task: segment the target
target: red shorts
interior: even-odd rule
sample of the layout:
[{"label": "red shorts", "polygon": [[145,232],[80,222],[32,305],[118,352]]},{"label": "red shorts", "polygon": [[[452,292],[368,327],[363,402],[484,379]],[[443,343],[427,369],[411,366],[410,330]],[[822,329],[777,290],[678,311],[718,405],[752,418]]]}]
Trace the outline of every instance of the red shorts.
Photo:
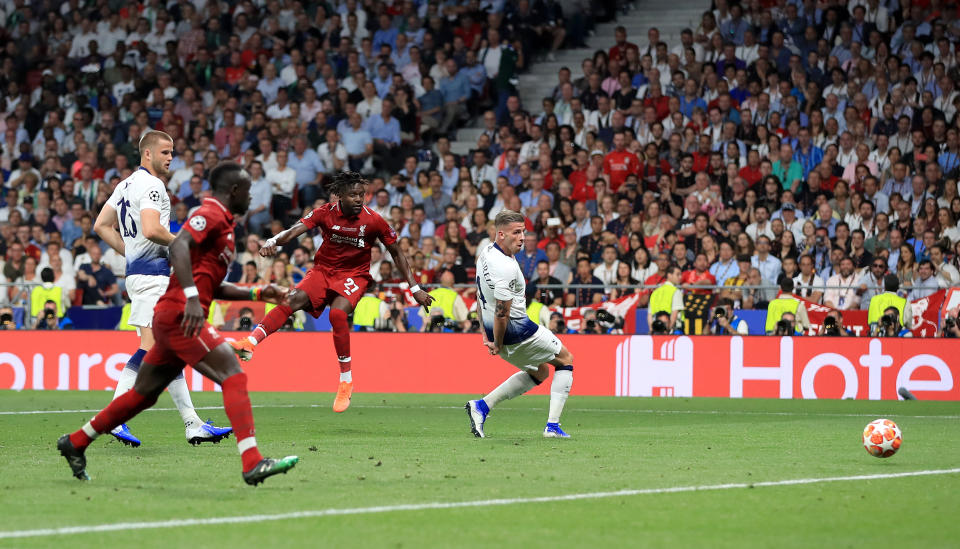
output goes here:
[{"label": "red shorts", "polygon": [[326,306],[330,304],[337,295],[344,296],[354,309],[365,292],[370,280],[370,276],[348,276],[337,273],[326,274],[315,268],[308,271],[296,288],[305,292],[308,296],[313,309],[309,313],[316,318],[320,316]]},{"label": "red shorts", "polygon": [[190,338],[185,337],[180,325],[183,315],[183,311],[160,310],[155,312],[153,320],[153,334],[156,342],[143,359],[144,363],[159,365],[174,365],[182,367],[187,364],[193,365],[200,361],[212,350],[226,341],[213,326],[205,322],[198,336]]}]

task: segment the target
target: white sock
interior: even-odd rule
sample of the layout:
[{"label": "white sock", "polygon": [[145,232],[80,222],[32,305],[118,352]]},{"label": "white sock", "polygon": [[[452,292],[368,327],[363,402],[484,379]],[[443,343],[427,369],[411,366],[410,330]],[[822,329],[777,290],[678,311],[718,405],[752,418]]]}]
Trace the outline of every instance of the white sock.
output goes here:
[{"label": "white sock", "polygon": [[484,401],[490,409],[497,405],[500,401],[514,398],[523,394],[536,386],[534,379],[525,372],[516,372],[483,398]]},{"label": "white sock", "polygon": [[194,408],[185,377],[179,377],[169,384],[167,388],[183,420],[185,426],[190,426],[203,423]]},{"label": "white sock", "polygon": [[550,398],[549,408],[548,423],[558,423],[566,401],[572,386],[573,375],[571,370],[556,370],[553,375]]},{"label": "white sock", "polygon": [[252,345],[256,346],[258,343],[258,341],[252,336],[248,336],[247,339]]},{"label": "white sock", "polygon": [[137,375],[137,372],[124,366],[120,373],[113,399],[117,398],[132,388],[135,383]]},{"label": "white sock", "polygon": [[340,372],[340,380],[341,382],[345,382],[352,383],[352,370],[344,372]]}]

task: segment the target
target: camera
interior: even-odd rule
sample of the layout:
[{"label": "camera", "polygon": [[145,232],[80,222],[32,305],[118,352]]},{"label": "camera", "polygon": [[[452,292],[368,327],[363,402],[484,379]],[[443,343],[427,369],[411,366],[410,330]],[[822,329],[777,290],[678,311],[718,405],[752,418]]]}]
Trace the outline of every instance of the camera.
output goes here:
[{"label": "camera", "polygon": [[824,320],[823,326],[824,328],[824,335],[829,336],[840,336],[840,329],[837,323],[837,319],[832,316],[827,316]]},{"label": "camera", "polygon": [[826,241],[825,237],[821,236],[817,236],[816,239],[816,244],[819,246],[824,246]]},{"label": "camera", "polygon": [[243,331],[252,330],[252,319],[249,317],[240,317],[238,324],[238,328]]},{"label": "camera", "polygon": [[776,324],[775,335],[792,335],[793,331],[793,327],[790,321],[784,319],[780,319]]},{"label": "camera", "polygon": [[651,334],[662,335],[667,335],[668,331],[666,323],[662,319],[658,318],[653,321],[651,328]]},{"label": "camera", "polygon": [[891,314],[886,314],[881,317],[881,324],[885,327],[890,327],[894,325],[896,320]]},{"label": "camera", "polygon": [[726,316],[726,312],[724,308],[722,307],[716,307],[715,311],[714,313],[716,318],[722,318]]},{"label": "camera", "polygon": [[0,329],[14,329],[14,319],[12,314],[8,313],[0,314]]},{"label": "camera", "polygon": [[944,320],[943,337],[951,338],[955,338],[954,330],[957,326],[957,322],[955,318],[947,316]]},{"label": "camera", "polygon": [[586,321],[586,328],[589,330],[594,330],[596,327],[596,321],[592,319]]}]

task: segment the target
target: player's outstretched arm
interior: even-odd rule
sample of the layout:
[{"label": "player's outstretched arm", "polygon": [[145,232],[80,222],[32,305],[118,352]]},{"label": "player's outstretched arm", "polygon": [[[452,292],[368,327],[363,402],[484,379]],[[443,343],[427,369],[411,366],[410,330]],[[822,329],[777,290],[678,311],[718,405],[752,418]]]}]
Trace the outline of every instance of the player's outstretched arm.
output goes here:
[{"label": "player's outstretched arm", "polygon": [[271,257],[276,255],[278,246],[281,246],[287,243],[305,233],[310,228],[298,220],[294,225],[267,240],[261,247],[259,252],[262,257]]},{"label": "player's outstretched arm", "polygon": [[193,337],[198,335],[204,324],[205,318],[193,277],[190,255],[191,248],[197,245],[190,231],[184,230],[179,232],[177,236],[169,246],[169,261],[180,285],[187,299],[181,327],[186,337]]},{"label": "player's outstretched arm", "polygon": [[288,290],[280,286],[273,284],[268,284],[262,287],[240,287],[228,282],[224,282],[217,290],[215,296],[218,299],[241,301],[247,300],[252,301],[265,301],[273,303],[280,303],[286,295]]},{"label": "player's outstretched arm", "polygon": [[120,234],[114,227],[118,220],[116,209],[107,202],[103,206],[94,224],[94,230],[100,237],[104,241],[112,248],[120,254],[125,256],[125,245],[123,239]]},{"label": "player's outstretched arm", "polygon": [[404,279],[410,286],[414,299],[429,313],[430,304],[436,299],[425,291],[419,288],[414,278],[407,259],[405,255],[396,243],[386,244],[386,248],[394,260]]}]

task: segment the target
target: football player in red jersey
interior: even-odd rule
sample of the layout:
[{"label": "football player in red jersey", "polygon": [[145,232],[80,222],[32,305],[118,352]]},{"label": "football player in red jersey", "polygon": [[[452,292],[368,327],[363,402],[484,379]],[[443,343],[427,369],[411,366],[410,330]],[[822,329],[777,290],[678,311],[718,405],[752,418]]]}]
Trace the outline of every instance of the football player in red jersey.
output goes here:
[{"label": "football player in red jersey", "polygon": [[291,469],[299,461],[296,456],[274,459],[264,458],[259,452],[254,435],[254,423],[247,387],[247,378],[231,348],[217,331],[205,321],[210,304],[213,298],[243,300],[263,298],[275,302],[283,297],[285,291],[274,285],[263,288],[243,289],[222,281],[235,254],[234,215],[244,215],[250,203],[250,176],[239,164],[223,163],[213,169],[210,176],[213,196],[205,199],[169,246],[169,259],[175,275],[154,309],[153,327],[156,343],[145,356],[132,389],[118,397],[79,430],[60,437],[56,445],[78,479],[87,480],[85,450],[92,440],[134,417],[155,404],[159,395],[188,363],[208,378],[221,385],[225,409],[237,438],[243,465],[243,479],[247,484],[256,485],[268,477]]},{"label": "football player in red jersey", "polygon": [[370,273],[370,248],[379,240],[384,244],[407,283],[414,298],[421,306],[428,308],[434,298],[417,285],[407,259],[397,244],[397,234],[380,215],[364,206],[366,180],[357,172],[346,172],[335,175],[328,187],[329,193],[339,198],[313,210],[292,226],[266,241],[260,250],[260,256],[269,257],[276,255],[278,247],[297,238],[315,226],[322,230],[323,242],[315,254],[314,266],[288,295],[285,303],[271,310],[246,339],[231,343],[242,360],[251,360],[255,346],[282,326],[293,311],[304,310],[317,317],[329,306],[334,345],[340,365],[340,380],[333,408],[336,413],[348,409],[353,389],[348,318],[372,281]]}]

